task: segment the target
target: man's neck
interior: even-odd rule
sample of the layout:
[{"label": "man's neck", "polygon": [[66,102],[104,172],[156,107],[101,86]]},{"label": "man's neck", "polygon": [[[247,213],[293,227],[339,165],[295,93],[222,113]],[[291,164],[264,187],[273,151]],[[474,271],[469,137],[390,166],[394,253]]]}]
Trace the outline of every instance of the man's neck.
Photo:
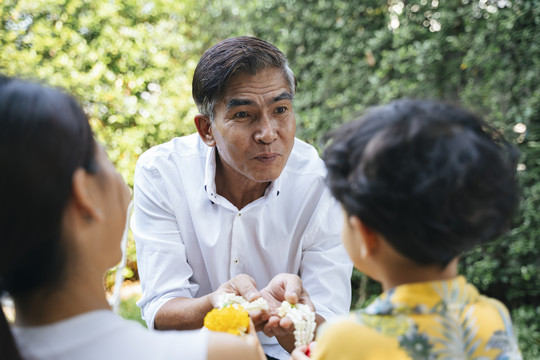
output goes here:
[{"label": "man's neck", "polygon": [[216,173],[216,189],[217,193],[225,198],[240,210],[250,203],[264,196],[267,187],[269,186],[270,182],[264,183],[258,183],[254,186],[242,186],[242,184],[233,184],[226,181],[218,181]]},{"label": "man's neck", "polygon": [[256,182],[251,180],[236,173],[231,169],[225,166],[217,155],[216,158],[216,171],[215,176],[216,192],[225,198],[239,209],[245,208],[245,206],[263,196],[267,188],[271,182]]}]

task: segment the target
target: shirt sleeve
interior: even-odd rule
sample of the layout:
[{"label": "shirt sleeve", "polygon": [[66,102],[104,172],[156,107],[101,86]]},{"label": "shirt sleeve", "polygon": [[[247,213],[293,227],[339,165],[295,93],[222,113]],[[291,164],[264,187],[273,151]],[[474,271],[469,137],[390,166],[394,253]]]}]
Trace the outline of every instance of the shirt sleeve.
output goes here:
[{"label": "shirt sleeve", "polygon": [[142,296],[137,304],[141,309],[142,317],[146,322],[149,329],[154,329],[154,320],[157,312],[163,304],[175,297],[188,297],[192,298],[198,289],[198,285],[190,282],[193,271],[187,261],[186,250],[171,203],[164,180],[158,169],[153,165],[146,165],[139,160],[135,170],[134,189],[134,210],[131,221],[131,228],[136,244],[138,271],[141,282]]},{"label": "shirt sleeve", "polygon": [[300,274],[303,284],[316,308],[316,312],[327,320],[331,319],[338,315],[348,314],[350,308],[352,264],[341,241],[342,219],[342,212],[338,203],[331,195],[329,190],[325,188],[312,218],[303,236],[302,262],[300,269]]}]

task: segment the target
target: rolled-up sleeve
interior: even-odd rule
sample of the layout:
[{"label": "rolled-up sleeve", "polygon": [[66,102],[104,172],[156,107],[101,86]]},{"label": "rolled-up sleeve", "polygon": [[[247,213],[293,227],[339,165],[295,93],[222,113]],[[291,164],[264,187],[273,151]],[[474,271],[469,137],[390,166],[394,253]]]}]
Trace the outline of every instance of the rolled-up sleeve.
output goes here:
[{"label": "rolled-up sleeve", "polygon": [[163,304],[175,297],[193,297],[199,286],[188,281],[194,272],[187,262],[185,245],[173,211],[163,178],[155,167],[145,164],[142,158],[138,163],[135,171],[134,192],[134,211],[131,220],[131,228],[136,245],[138,269],[142,288],[142,296],[137,304],[141,309],[142,317],[146,322],[149,329],[154,329],[154,321],[156,314]]}]

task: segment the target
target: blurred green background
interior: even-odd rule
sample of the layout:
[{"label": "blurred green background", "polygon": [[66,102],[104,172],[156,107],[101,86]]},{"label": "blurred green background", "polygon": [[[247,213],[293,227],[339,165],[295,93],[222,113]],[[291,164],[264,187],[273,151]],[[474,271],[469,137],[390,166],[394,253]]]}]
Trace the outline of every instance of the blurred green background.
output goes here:
[{"label": "blurred green background", "polygon": [[[152,146],[195,131],[192,120],[196,110],[191,95],[191,77],[198,59],[206,49],[219,40],[237,35],[254,35],[276,44],[288,57],[299,82],[295,105],[298,123],[297,136],[320,148],[322,135],[328,130],[356,116],[369,106],[401,97],[437,98],[457,102],[483,115],[519,147],[522,155],[518,171],[522,187],[522,201],[511,232],[493,244],[477,248],[463,256],[460,271],[483,292],[504,301],[512,312],[525,360],[540,358],[540,163],[540,0],[332,0],[201,1],[189,0],[0,0],[0,73],[38,80],[64,88],[76,95],[87,111],[99,140],[105,144],[111,158],[128,183],[132,186],[134,166],[139,155]],[[380,286],[356,271],[353,275],[353,306],[362,306],[380,291]],[[126,274],[129,281],[137,281],[135,248],[131,239]],[[123,316],[141,319],[133,298],[122,302],[120,310]],[[110,289],[114,271],[107,276],[106,283]]]}]

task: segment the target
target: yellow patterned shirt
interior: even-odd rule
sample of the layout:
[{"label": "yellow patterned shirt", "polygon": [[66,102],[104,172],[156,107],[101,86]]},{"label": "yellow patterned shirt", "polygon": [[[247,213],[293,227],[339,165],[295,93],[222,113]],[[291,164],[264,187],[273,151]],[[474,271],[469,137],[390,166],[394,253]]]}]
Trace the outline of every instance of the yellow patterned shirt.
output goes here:
[{"label": "yellow patterned shirt", "polygon": [[473,285],[467,283],[464,277],[460,276],[452,280],[432,282],[404,284],[385,292],[366,308],[352,313],[347,317],[327,323],[321,327],[317,337],[317,345],[311,357],[315,359],[349,360],[354,359],[383,360],[455,359],[498,360],[522,359],[508,311],[504,305],[498,301],[481,295]]}]

